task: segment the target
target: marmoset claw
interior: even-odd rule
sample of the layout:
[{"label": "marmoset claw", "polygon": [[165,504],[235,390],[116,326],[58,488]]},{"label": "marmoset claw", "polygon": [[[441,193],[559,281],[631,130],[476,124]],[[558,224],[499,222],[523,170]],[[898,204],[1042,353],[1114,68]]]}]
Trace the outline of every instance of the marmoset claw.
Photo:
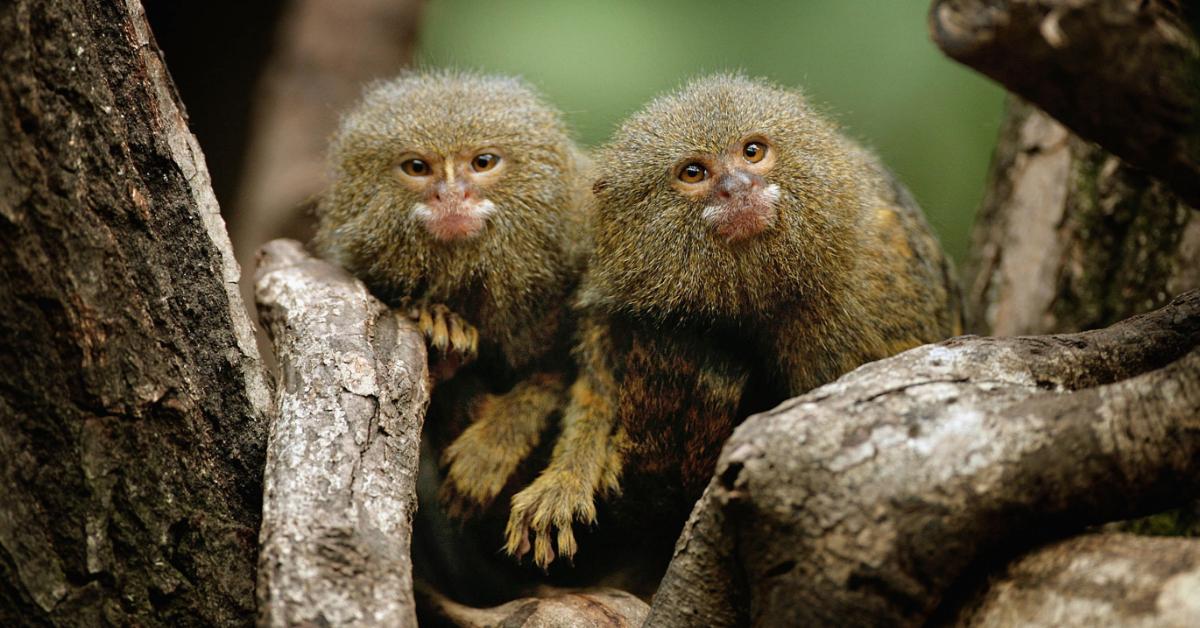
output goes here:
[{"label": "marmoset claw", "polygon": [[[557,555],[571,561],[578,548],[571,527],[575,521],[587,524],[595,524],[596,514],[593,491],[574,475],[563,472],[548,471],[540,476],[528,487],[513,497],[511,514],[506,531],[506,551],[519,559],[532,549],[534,563],[546,570],[556,557],[552,536],[557,527]],[[532,544],[529,538],[533,533]]]},{"label": "marmoset claw", "polygon": [[441,352],[456,352],[467,362],[476,356],[478,348],[478,332],[475,327],[442,304],[412,304],[405,309],[409,318],[417,323],[418,327],[431,346]]}]

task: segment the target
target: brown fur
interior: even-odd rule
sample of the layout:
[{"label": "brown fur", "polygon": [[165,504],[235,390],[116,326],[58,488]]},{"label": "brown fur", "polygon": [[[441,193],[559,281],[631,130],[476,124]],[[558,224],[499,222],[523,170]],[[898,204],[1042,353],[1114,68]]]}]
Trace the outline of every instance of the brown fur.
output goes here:
[{"label": "brown fur", "polygon": [[[711,474],[721,445],[748,409],[761,408],[825,383],[863,363],[960,332],[961,314],[952,270],[911,197],[872,156],[815,113],[798,92],[738,76],[720,75],[692,82],[678,92],[657,99],[625,122],[597,156],[594,249],[581,289],[581,307],[595,329],[579,343],[581,382],[611,382],[590,395],[608,395],[606,404],[572,398],[564,414],[564,432],[602,434],[606,451],[581,442],[582,455],[560,440],[546,472],[514,499],[508,534],[508,551],[519,555],[533,543],[535,562],[545,565],[556,556],[549,546],[551,530],[558,528],[559,553],[571,556],[571,520],[593,521],[595,494],[620,490],[600,477],[617,475],[626,493],[613,503],[662,503],[663,492],[680,496],[670,506],[674,533]],[[774,223],[753,238],[732,242],[717,237],[702,217],[711,198],[682,193],[676,174],[690,160],[718,159],[747,138],[762,138],[774,153],[762,179],[778,187]],[[596,337],[614,348],[602,359],[587,359]]]},{"label": "brown fur", "polygon": [[[551,412],[559,406],[571,374],[566,355],[573,332],[567,304],[580,272],[587,244],[582,205],[586,194],[586,160],[571,140],[559,113],[521,80],[456,72],[409,73],[369,88],[360,104],[344,117],[331,149],[332,185],[319,204],[319,225],[314,244],[322,253],[364,280],[377,295],[411,313],[437,349],[472,354],[478,342],[478,359],[456,378],[472,377],[487,383],[483,396],[458,403],[434,403],[439,408],[465,408],[475,424],[445,451],[449,477],[444,488],[456,511],[466,512],[488,505],[537,442]],[[470,155],[484,147],[502,151],[505,168],[481,193],[495,208],[477,237],[447,242],[433,236],[414,215],[414,207],[428,198],[403,184],[397,169],[404,155],[415,153],[439,156]],[[446,430],[453,417],[440,417],[438,428]]]}]

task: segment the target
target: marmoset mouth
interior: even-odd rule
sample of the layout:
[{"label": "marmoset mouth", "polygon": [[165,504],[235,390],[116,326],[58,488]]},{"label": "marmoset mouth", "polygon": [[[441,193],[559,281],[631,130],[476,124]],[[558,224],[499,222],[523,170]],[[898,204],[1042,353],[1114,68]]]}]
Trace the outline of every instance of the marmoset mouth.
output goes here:
[{"label": "marmoset mouth", "polygon": [[448,242],[471,239],[479,235],[485,226],[487,217],[494,213],[496,206],[489,200],[476,201],[464,201],[453,203],[431,204],[419,203],[413,207],[413,212],[422,222],[429,234],[436,240]]},{"label": "marmoset mouth", "polygon": [[715,202],[705,207],[703,217],[714,229],[718,234],[728,242],[736,242],[753,237],[772,227],[777,218],[776,202],[779,196],[779,188],[773,184],[764,189],[735,196]]}]

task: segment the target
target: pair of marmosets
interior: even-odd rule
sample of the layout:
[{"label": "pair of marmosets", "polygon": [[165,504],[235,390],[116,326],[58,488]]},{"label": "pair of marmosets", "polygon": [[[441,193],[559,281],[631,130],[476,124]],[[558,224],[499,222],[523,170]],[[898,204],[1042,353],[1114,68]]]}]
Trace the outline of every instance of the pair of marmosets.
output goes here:
[{"label": "pair of marmosets", "polygon": [[[574,144],[559,112],[521,80],[454,72],[411,73],[373,87],[343,121],[332,148],[333,184],[319,205],[318,250],[365,281],[380,298],[412,315],[429,339],[439,374],[429,421],[461,414],[467,424],[440,453],[444,471],[443,498],[460,517],[508,505],[504,547],[543,566],[578,550],[573,524],[595,524],[598,504],[612,513],[613,527],[654,528],[672,540],[713,472],[720,448],[741,418],[839,377],[856,366],[961,332],[961,309],[952,270],[911,196],[874,158],[813,110],[799,92],[733,74],[701,78],[658,98],[620,125],[608,143],[589,156]],[[542,444],[537,477],[521,478],[517,471]],[[495,503],[506,489],[515,493],[506,504]]]}]

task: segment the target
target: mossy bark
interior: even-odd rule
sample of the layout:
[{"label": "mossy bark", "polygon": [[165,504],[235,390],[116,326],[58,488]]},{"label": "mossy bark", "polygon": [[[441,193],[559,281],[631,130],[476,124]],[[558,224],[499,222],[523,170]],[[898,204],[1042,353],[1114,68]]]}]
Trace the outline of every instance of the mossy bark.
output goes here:
[{"label": "mossy bark", "polygon": [[1200,212],[1180,199],[1166,184],[1131,166],[1099,146],[1079,138],[1038,108],[1015,98],[1010,101],[993,160],[988,189],[972,235],[972,257],[964,276],[970,281],[966,293],[974,332],[1004,335],[1072,332],[1100,327],[1160,307],[1182,292],[1200,287]]}]

